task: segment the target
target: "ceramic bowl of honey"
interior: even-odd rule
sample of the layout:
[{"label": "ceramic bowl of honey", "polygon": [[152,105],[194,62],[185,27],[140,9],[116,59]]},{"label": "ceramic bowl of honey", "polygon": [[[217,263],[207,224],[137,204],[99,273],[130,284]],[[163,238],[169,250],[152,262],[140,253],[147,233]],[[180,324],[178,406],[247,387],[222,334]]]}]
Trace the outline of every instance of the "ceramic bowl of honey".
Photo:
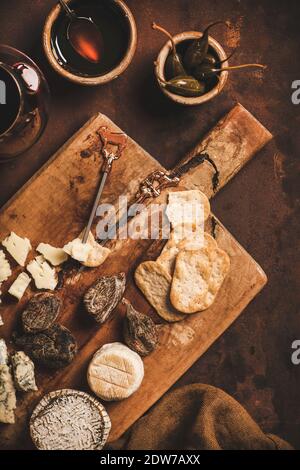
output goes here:
[{"label": "ceramic bowl of honey", "polygon": [[[82,85],[93,86],[104,84],[114,80],[127,69],[135,54],[137,43],[137,30],[135,20],[128,6],[121,0],[64,0],[77,18],[87,18],[91,21],[80,22],[78,28],[73,28],[71,42],[70,37],[70,18],[59,4],[54,7],[47,18],[43,34],[43,47],[48,60],[55,71],[68,80]],[[96,35],[90,27],[91,22],[94,28]]]},{"label": "ceramic bowl of honey", "polygon": [[[212,99],[221,93],[226,84],[228,77],[228,71],[223,71],[217,76],[211,79],[206,85],[205,92],[199,96],[192,97],[182,96],[169,91],[166,87],[162,85],[162,81],[169,79],[166,75],[166,62],[172,50],[172,44],[170,40],[165,43],[165,44],[159,53],[156,61],[155,62],[155,75],[158,83],[162,91],[168,98],[177,103],[187,106],[193,106],[202,104]],[[182,57],[191,42],[202,37],[204,33],[193,31],[179,33],[173,37],[174,42],[177,50]],[[221,44],[209,35],[209,47],[208,51],[218,62],[223,63],[223,67],[227,67],[229,65],[227,61],[227,56]]]}]

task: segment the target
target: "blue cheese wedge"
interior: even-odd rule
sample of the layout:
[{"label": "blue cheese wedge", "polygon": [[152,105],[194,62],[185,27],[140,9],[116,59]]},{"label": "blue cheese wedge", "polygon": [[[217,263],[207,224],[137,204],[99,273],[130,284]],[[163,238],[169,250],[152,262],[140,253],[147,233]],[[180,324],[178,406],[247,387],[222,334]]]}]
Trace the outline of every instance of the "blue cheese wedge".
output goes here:
[{"label": "blue cheese wedge", "polygon": [[27,257],[32,248],[30,242],[28,238],[22,238],[13,232],[1,243],[7,250],[10,254],[20,266],[24,267],[26,262]]},{"label": "blue cheese wedge", "polygon": [[4,250],[0,250],[0,284],[5,281],[10,277],[12,273],[9,262],[8,261],[6,258],[5,253],[2,251]]},{"label": "blue cheese wedge", "polygon": [[14,411],[16,408],[16,393],[12,377],[9,366],[3,363],[0,367],[0,422],[8,424],[15,424],[15,418]]},{"label": "blue cheese wedge", "polygon": [[5,340],[4,339],[0,339],[0,365],[7,365],[8,363],[8,352]]},{"label": "blue cheese wedge", "polygon": [[26,269],[32,276],[36,285],[37,289],[55,290],[58,283],[57,275],[55,269],[50,266],[44,258],[43,256],[38,256],[32,261],[28,265]]},{"label": "blue cheese wedge", "polygon": [[68,255],[64,250],[60,248],[56,248],[50,245],[51,244],[40,243],[38,247],[37,248],[37,252],[44,256],[44,258],[52,264],[52,266],[59,266],[64,263],[68,259]]},{"label": "blue cheese wedge", "polygon": [[11,359],[12,366],[15,386],[17,390],[25,392],[33,391],[37,391],[38,389],[35,382],[34,363],[30,359],[23,351],[19,351],[12,356]]},{"label": "blue cheese wedge", "polygon": [[21,300],[23,296],[31,281],[31,278],[24,272],[20,274],[11,286],[8,291],[11,295],[15,297],[19,300]]}]

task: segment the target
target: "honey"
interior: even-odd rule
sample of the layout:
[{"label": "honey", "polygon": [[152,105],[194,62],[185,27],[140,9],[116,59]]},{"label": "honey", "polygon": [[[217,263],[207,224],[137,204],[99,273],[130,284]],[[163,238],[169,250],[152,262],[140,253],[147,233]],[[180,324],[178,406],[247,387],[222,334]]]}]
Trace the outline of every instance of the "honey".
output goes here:
[{"label": "honey", "polygon": [[52,27],[51,36],[51,43],[54,54],[59,64],[70,72],[80,76],[92,77],[106,74],[115,68],[122,60],[125,56],[129,44],[130,36],[130,31],[128,19],[121,8],[112,0],[75,0],[69,4],[70,8],[74,11],[77,17],[90,18],[93,22],[85,21],[77,21],[70,25],[70,20],[66,14],[62,11]]}]

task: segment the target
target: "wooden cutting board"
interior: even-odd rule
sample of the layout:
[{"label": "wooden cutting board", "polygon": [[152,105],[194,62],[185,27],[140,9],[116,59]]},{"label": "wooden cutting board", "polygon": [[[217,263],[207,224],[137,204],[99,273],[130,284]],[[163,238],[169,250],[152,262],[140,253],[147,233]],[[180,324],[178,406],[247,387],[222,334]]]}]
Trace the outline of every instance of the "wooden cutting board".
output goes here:
[{"label": "wooden cutting board", "polygon": [[[145,259],[156,259],[163,245],[161,241],[137,240],[122,240],[110,242],[113,252],[103,266],[97,269],[84,271],[67,283],[60,292],[64,305],[59,321],[70,329],[78,340],[79,352],[73,363],[64,370],[56,372],[37,369],[38,393],[19,394],[15,425],[0,425],[0,449],[19,449],[31,447],[27,422],[33,408],[46,392],[63,388],[77,388],[88,391],[86,380],[86,370],[93,353],[105,343],[122,340],[122,322],[125,311],[124,306],[119,305],[113,318],[101,327],[86,315],[81,306],[82,294],[100,275],[126,271],[128,279],[125,295],[137,309],[149,314],[159,325],[159,345],[156,351],[144,360],[145,376],[142,386],[133,396],[122,402],[106,404],[113,424],[109,441],[117,439],[171,387],[230,325],[266,283],[266,276],[260,267],[238,243],[221,223],[217,220],[216,235],[218,243],[231,256],[231,270],[213,306],[206,311],[189,317],[180,323],[170,324],[162,322],[135,286],[132,275],[139,262]],[[99,151],[101,146],[97,131],[101,126],[107,126],[114,132],[120,132],[119,128],[104,115],[97,114],[53,156],[47,163],[0,211],[0,241],[12,231],[30,239],[34,248],[42,241],[60,247],[79,234],[85,225],[98,183],[102,162]],[[273,137],[248,111],[238,104],[181,163],[204,149],[213,158],[220,172],[220,189],[238,172],[243,165]],[[102,201],[117,205],[119,196],[126,195],[132,202],[141,181],[155,169],[164,170],[162,166],[130,138],[124,156],[114,165]],[[0,312],[6,324],[0,330],[0,336],[5,338],[12,350],[11,334],[16,327],[20,314],[35,289],[28,289],[22,301],[17,304],[4,293],[21,270],[14,265],[14,276],[3,286],[4,298]],[[180,187],[188,189],[199,188],[210,197],[214,194],[211,185],[212,168],[205,163],[182,177]],[[160,201],[166,200],[167,190],[160,196]]]}]

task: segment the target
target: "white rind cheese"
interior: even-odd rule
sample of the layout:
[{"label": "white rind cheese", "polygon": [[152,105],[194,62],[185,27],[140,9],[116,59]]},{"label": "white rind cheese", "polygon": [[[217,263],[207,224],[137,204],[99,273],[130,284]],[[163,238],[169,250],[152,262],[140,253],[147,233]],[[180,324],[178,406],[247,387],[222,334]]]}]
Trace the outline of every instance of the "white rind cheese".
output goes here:
[{"label": "white rind cheese", "polygon": [[143,362],[138,354],[130,349],[122,343],[112,343],[104,346],[96,352],[89,366],[87,376],[89,385],[92,390],[97,396],[106,401],[115,401],[127,398],[133,394],[141,385],[144,375],[144,369]]},{"label": "white rind cheese", "polygon": [[7,250],[20,266],[24,267],[28,255],[32,248],[29,239],[20,237],[13,232],[1,243]]},{"label": "white rind cheese", "polygon": [[32,440],[36,447],[40,450],[61,450],[65,451],[72,450],[101,450],[104,446],[107,440],[111,427],[110,419],[103,405],[93,397],[86,393],[75,390],[68,389],[64,389],[49,393],[43,397],[33,412],[30,421],[30,432]]},{"label": "white rind cheese", "polygon": [[23,296],[31,281],[31,278],[24,272],[20,274],[11,286],[8,291],[9,293],[10,294],[20,300]]},{"label": "white rind cheese", "polygon": [[16,408],[16,394],[12,376],[8,365],[0,365],[0,422],[8,424],[15,424],[15,418],[14,411]]},{"label": "white rind cheese", "polygon": [[5,281],[10,277],[12,273],[9,262],[8,261],[6,258],[5,254],[1,249],[0,251],[0,284]]},{"label": "white rind cheese", "polygon": [[37,248],[37,252],[38,252],[43,255],[46,260],[50,262],[53,266],[58,266],[64,263],[68,259],[68,255],[64,250],[60,248],[56,248],[50,245],[51,244],[40,243],[38,247]]},{"label": "white rind cheese", "polygon": [[36,385],[35,379],[34,368],[34,363],[30,359],[23,351],[20,351],[11,356],[11,361],[13,370],[14,382],[17,390],[25,392],[33,391],[37,391],[38,389]]},{"label": "white rind cheese", "polygon": [[87,243],[82,242],[83,233],[76,239],[68,243],[68,244],[62,249],[74,259],[78,261],[87,267],[98,267],[103,264],[106,259],[110,253],[110,249],[103,247],[96,242],[94,236],[90,231]]},{"label": "white rind cheese", "polygon": [[50,266],[45,260],[43,256],[38,256],[32,261],[28,265],[26,269],[32,276],[35,282],[36,287],[39,289],[55,290],[56,286],[57,286],[58,280],[55,269]]}]

